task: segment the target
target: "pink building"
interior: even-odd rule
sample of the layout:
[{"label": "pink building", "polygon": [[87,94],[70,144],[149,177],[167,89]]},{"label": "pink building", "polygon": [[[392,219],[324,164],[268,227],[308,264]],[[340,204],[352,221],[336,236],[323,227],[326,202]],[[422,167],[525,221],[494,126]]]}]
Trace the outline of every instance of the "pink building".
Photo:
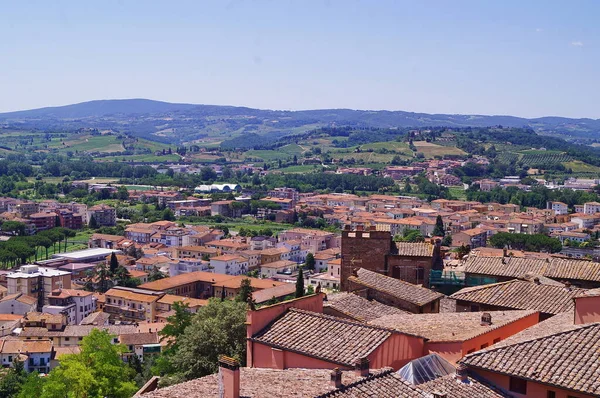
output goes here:
[{"label": "pink building", "polygon": [[411,360],[422,356],[424,345],[424,338],[401,333],[394,330],[365,324],[322,314],[323,310],[323,294],[317,294],[248,312],[247,319],[247,334],[248,338],[247,357],[247,366],[280,369],[293,368],[320,369],[355,369],[358,359],[368,367],[375,368],[391,367],[397,370]]}]

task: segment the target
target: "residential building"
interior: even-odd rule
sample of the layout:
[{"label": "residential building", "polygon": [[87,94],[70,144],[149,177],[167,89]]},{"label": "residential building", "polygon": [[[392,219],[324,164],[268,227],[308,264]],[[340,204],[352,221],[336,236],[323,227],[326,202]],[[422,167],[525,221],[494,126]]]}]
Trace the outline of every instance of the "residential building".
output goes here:
[{"label": "residential building", "polygon": [[61,227],[67,228],[75,230],[82,229],[83,227],[83,217],[79,214],[74,213],[72,210],[66,209],[57,209],[56,214],[58,215],[59,223]]},{"label": "residential building", "polygon": [[410,314],[410,313],[395,307],[383,304],[375,300],[369,300],[353,293],[341,292],[326,295],[323,305],[323,314],[364,322],[368,322],[372,320],[390,315],[395,315]]},{"label": "residential building", "polygon": [[566,203],[560,202],[549,202],[549,208],[553,210],[556,215],[563,215],[568,214],[568,206]]},{"label": "residential building", "polygon": [[90,222],[93,216],[98,226],[116,226],[116,209],[112,207],[105,204],[100,204],[88,208],[87,213],[88,224]]},{"label": "residential building", "polygon": [[210,265],[214,272],[219,274],[234,275],[238,275],[245,274],[248,270],[248,263],[247,259],[242,256],[235,254],[224,254],[226,255],[217,256],[210,258]]},{"label": "residential building", "polygon": [[44,313],[57,314],[65,314],[67,318],[67,323],[71,325],[79,325],[84,318],[96,311],[96,300],[92,292],[82,290],[62,289],[57,289],[52,292],[48,299],[49,304],[43,306],[42,310]]},{"label": "residential building", "polygon": [[0,299],[0,314],[7,314],[24,315],[32,311],[36,311],[38,307],[38,298],[31,296],[19,292],[14,294],[8,295]]},{"label": "residential building", "polygon": [[298,264],[295,262],[287,260],[280,260],[276,261],[267,263],[260,265],[259,275],[264,278],[271,278],[277,274],[286,274],[291,275],[297,270]]},{"label": "residential building", "polygon": [[7,274],[7,286],[9,295],[20,293],[34,297],[38,299],[38,304],[40,308],[44,305],[49,304],[49,298],[53,290],[65,288],[71,289],[71,273],[55,269],[40,267],[36,265],[26,265],[21,267],[18,271]]},{"label": "residential building", "polygon": [[588,202],[584,203],[583,213],[586,214],[593,214],[600,213],[600,203],[596,202]]},{"label": "residential building", "polygon": [[58,217],[56,213],[45,212],[43,213],[34,213],[28,216],[35,227],[36,231],[42,231],[54,228],[57,226],[57,221],[56,223]]},{"label": "residential building", "polygon": [[206,299],[214,297],[214,286],[232,278],[232,276],[228,275],[209,272],[198,271],[179,275],[150,282],[140,285],[139,288],[141,289],[194,298]]},{"label": "residential building", "polygon": [[10,339],[10,340],[0,340],[0,361],[3,367],[12,367],[16,358],[23,362],[24,367],[27,372],[49,373],[50,369],[50,362],[54,355],[54,349],[52,341],[47,339],[43,339],[32,341],[27,341]]},{"label": "residential building", "polygon": [[452,246],[468,246],[472,249],[480,247],[485,247],[487,243],[487,231],[483,229],[479,228],[474,228],[465,230],[452,234]]},{"label": "residential building", "polygon": [[153,322],[156,316],[156,302],[165,294],[161,292],[146,291],[142,289],[138,289],[118,287],[114,287],[105,293],[106,300],[103,311],[111,315],[116,320],[122,320],[134,322]]}]

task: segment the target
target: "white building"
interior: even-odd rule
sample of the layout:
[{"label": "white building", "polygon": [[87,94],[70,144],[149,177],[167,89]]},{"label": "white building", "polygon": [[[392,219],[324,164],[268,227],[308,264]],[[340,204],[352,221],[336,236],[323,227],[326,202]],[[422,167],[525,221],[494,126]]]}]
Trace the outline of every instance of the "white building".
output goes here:
[{"label": "white building", "polygon": [[7,314],[24,315],[30,312],[33,312],[37,310],[38,303],[38,299],[35,297],[29,296],[19,292],[19,293],[8,295],[0,300],[0,314]]},{"label": "white building", "polygon": [[182,274],[199,271],[211,272],[210,265],[209,261],[204,261],[200,258],[191,258],[188,257],[184,258],[176,258],[172,260],[169,264],[169,276],[171,277]]},{"label": "white building", "polygon": [[554,211],[555,215],[563,215],[568,214],[568,205],[562,202],[551,202],[551,209]]},{"label": "white building", "polygon": [[584,207],[583,212],[586,214],[593,214],[600,213],[600,203],[596,202],[588,202],[584,204]]},{"label": "white building", "polygon": [[217,256],[210,259],[210,265],[215,273],[225,274],[230,275],[239,275],[244,274],[248,272],[248,260],[241,256],[233,254],[227,254],[225,255]]},{"label": "white building", "polygon": [[97,304],[97,300],[93,293],[81,290],[65,289],[58,289],[53,291],[48,298],[49,304],[43,306],[42,312],[54,314],[66,314],[67,318],[68,325],[79,325],[84,318],[96,311]]}]

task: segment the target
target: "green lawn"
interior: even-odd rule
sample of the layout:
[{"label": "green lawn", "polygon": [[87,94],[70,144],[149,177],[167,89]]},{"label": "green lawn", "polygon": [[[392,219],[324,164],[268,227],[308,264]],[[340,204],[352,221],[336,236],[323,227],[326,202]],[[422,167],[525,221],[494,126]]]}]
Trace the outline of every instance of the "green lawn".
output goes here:
[{"label": "green lawn", "polygon": [[449,187],[449,192],[452,196],[454,198],[460,200],[465,200],[467,199],[465,190],[461,187]]},{"label": "green lawn", "polygon": [[63,151],[98,152],[116,152],[123,151],[124,149],[120,140],[114,135],[105,135],[103,136],[86,136],[78,137],[74,140],[70,140],[68,139],[64,141],[65,145],[61,145],[58,149]]},{"label": "green lawn", "polygon": [[307,173],[311,172],[320,171],[321,170],[321,166],[317,165],[293,165],[295,166],[284,167],[286,168],[277,169],[275,170],[285,173]]}]

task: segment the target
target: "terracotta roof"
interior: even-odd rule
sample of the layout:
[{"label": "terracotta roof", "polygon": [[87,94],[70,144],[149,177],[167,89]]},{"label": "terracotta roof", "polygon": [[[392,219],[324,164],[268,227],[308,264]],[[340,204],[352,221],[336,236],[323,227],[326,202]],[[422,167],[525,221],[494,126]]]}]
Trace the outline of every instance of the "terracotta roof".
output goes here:
[{"label": "terracotta roof", "polygon": [[139,345],[154,344],[158,344],[160,341],[160,339],[157,332],[150,332],[144,333],[124,334],[119,336],[119,343],[126,345]]},{"label": "terracotta roof", "polygon": [[575,329],[581,326],[573,324],[574,313],[571,311],[555,315],[526,329],[503,340],[487,348],[487,350],[522,342],[536,339],[561,332]]},{"label": "terracotta roof", "polygon": [[553,386],[595,396],[600,394],[600,379],[597,374],[600,364],[600,323],[586,324],[573,330],[558,333],[536,339],[498,348],[477,352],[466,356],[461,362],[470,367],[518,377]]},{"label": "terracotta roof", "polygon": [[488,312],[492,318],[492,325],[481,325],[481,319],[483,312],[465,312],[392,315],[385,316],[372,320],[369,324],[395,329],[401,332],[421,336],[431,341],[436,342],[466,341],[483,334],[510,324],[518,320],[536,313],[535,311],[527,310],[519,310],[515,311],[494,311]]},{"label": "terracotta roof", "polygon": [[25,315],[25,322],[43,322],[53,324],[61,324],[63,321],[63,314],[56,314],[36,312],[30,312]]},{"label": "terracotta roof", "polygon": [[132,333],[136,333],[137,331],[135,326],[131,325],[116,325],[106,326],[84,325],[67,325],[63,331],[49,331],[45,328],[26,328],[21,332],[20,337],[86,337],[93,329],[106,330],[112,335],[116,335]]},{"label": "terracotta roof", "polygon": [[548,259],[534,258],[504,257],[486,257],[479,256],[475,257],[470,257],[465,264],[465,273],[500,276],[515,278],[519,278],[528,273],[544,276],[556,279],[589,280],[587,281],[600,281],[600,263],[576,259],[569,259],[552,257]]},{"label": "terracotta roof", "polygon": [[291,283],[284,283],[277,286],[259,290],[252,293],[252,297],[254,301],[258,304],[263,303],[273,298],[273,297],[278,298],[284,297],[295,293],[295,284]]},{"label": "terracotta roof", "polygon": [[557,286],[538,284],[530,282],[518,280],[512,280],[510,281],[462,289],[450,296],[452,299],[495,306],[499,307],[515,309],[527,309],[539,311],[543,313],[556,314],[567,311],[573,311],[574,306],[573,297],[581,293],[583,289],[561,287]]},{"label": "terracotta roof", "polygon": [[358,277],[352,276],[348,278],[348,280],[373,289],[378,290],[391,295],[405,301],[421,306],[446,296],[442,294],[429,289],[425,288],[371,271],[362,268],[358,270]]},{"label": "terracotta roof", "polygon": [[261,268],[273,268],[277,269],[280,268],[293,267],[297,265],[297,263],[292,261],[286,260],[278,260],[273,262],[267,263],[260,265]]},{"label": "terracotta roof", "polygon": [[455,375],[451,374],[451,375],[442,376],[435,379],[418,385],[419,389],[432,393],[436,392],[447,394],[447,397],[456,398],[510,398],[510,395],[499,390],[487,384],[470,377],[468,377],[468,382],[461,382],[457,380]]},{"label": "terracotta roof", "polygon": [[284,282],[279,282],[269,279],[262,279],[249,277],[242,275],[233,277],[229,276],[229,279],[215,285],[222,287],[235,289],[240,287],[242,279],[250,279],[251,283],[251,287],[254,289],[266,289],[284,284]]},{"label": "terracotta roof", "polygon": [[353,366],[357,358],[366,357],[392,335],[393,331],[388,329],[366,325],[362,323],[302,310],[292,308],[250,339],[250,340],[273,347],[294,352],[344,366]]},{"label": "terracotta roof", "polygon": [[429,398],[430,395],[405,381],[396,373],[392,369],[388,369],[370,376],[349,385],[345,385],[339,389],[323,394],[316,398],[365,398],[369,397],[386,398]]},{"label": "terracotta roof", "polygon": [[[240,368],[240,396],[247,398],[301,398],[313,397],[333,390],[330,379],[331,370],[323,369],[287,369],[283,370],[259,368]],[[201,378],[159,389],[143,395],[144,398],[219,398],[219,375],[215,373]],[[353,371],[343,371],[342,381],[346,386],[360,379]]]},{"label": "terracotta roof", "polygon": [[121,298],[127,300],[139,301],[144,302],[153,302],[159,299],[159,296],[150,294],[146,294],[130,291],[118,289],[113,288],[113,289],[108,290],[105,294],[107,298],[115,298],[113,297]]},{"label": "terracotta roof", "polygon": [[165,304],[174,304],[175,302],[179,302],[187,304],[191,307],[203,306],[208,304],[208,300],[197,299],[188,297],[168,294],[163,295],[156,303]]},{"label": "terracotta roof", "polygon": [[2,346],[2,354],[29,353],[44,353],[51,352],[53,347],[52,341],[48,340],[5,340]]},{"label": "terracotta roof", "polygon": [[372,300],[368,300],[355,294],[342,292],[327,295],[327,299],[324,303],[324,308],[330,308],[351,318],[358,321],[367,322],[386,315],[395,315],[408,314],[408,312]]},{"label": "terracotta roof", "polygon": [[182,285],[196,282],[219,283],[231,278],[231,275],[227,275],[200,271],[183,274],[146,283],[139,286],[137,288],[158,291],[166,291]]},{"label": "terracotta roof", "polygon": [[429,243],[421,243],[399,242],[394,242],[398,250],[398,254],[404,256],[427,257],[432,257],[433,253],[434,246]]}]

